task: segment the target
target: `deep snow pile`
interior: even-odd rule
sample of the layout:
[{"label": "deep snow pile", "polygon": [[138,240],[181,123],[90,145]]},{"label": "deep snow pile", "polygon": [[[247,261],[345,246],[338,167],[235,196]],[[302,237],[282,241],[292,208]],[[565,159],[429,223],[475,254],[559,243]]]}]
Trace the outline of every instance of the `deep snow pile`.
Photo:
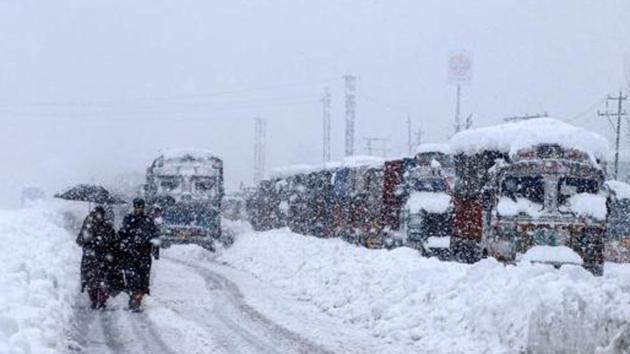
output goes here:
[{"label": "deep snow pile", "polygon": [[559,352],[574,353],[599,351],[614,353],[630,349],[630,272],[627,266],[617,266],[598,279],[578,266],[568,266],[558,270],[546,265],[528,264],[507,267],[493,260],[485,260],[474,265],[457,264],[422,258],[414,250],[402,248],[391,251],[358,248],[338,240],[326,240],[302,236],[286,231],[241,234],[233,247],[225,251],[218,259],[285,290],[293,298],[311,302],[324,312],[346,323],[365,328],[384,341],[394,343],[393,349],[405,344],[421,352]]},{"label": "deep snow pile", "polygon": [[78,258],[80,254],[75,245],[73,237],[60,226],[61,221],[59,215],[46,207],[39,207],[10,211],[0,211],[0,242],[2,249],[0,256],[0,353],[56,353],[64,350],[66,344],[64,329],[72,314],[71,306],[78,289]]}]

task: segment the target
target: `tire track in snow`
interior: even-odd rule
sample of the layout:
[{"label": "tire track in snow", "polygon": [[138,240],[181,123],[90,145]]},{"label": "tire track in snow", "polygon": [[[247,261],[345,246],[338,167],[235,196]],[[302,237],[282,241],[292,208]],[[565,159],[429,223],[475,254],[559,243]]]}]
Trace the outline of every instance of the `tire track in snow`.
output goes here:
[{"label": "tire track in snow", "polygon": [[133,354],[140,353],[163,353],[168,354],[175,353],[162,339],[156,326],[144,313],[134,313],[128,312],[116,306],[104,311],[92,310],[86,305],[84,301],[78,298],[73,316],[72,325],[67,335],[69,343],[68,353],[129,353]]},{"label": "tire track in snow", "polygon": [[137,313],[129,312],[127,317],[131,325],[132,330],[136,338],[143,338],[142,345],[145,353],[157,353],[174,354],[177,352],[174,351],[163,341],[155,324],[144,312]]},{"label": "tire track in snow", "polygon": [[224,292],[223,298],[227,301],[224,305],[215,307],[215,315],[221,322],[225,326],[241,337],[245,341],[264,352],[284,352],[288,351],[299,353],[330,353],[326,349],[271,321],[244,301],[244,297],[235,283],[203,266],[189,262],[182,261],[168,257],[169,261],[191,268],[201,276],[206,283],[206,287],[211,293]]}]

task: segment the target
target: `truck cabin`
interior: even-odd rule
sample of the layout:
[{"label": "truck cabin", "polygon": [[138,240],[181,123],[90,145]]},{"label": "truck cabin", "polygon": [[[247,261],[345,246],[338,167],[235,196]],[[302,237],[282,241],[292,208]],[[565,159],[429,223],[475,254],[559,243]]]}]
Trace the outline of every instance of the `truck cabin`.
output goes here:
[{"label": "truck cabin", "polygon": [[221,160],[207,151],[187,151],[173,150],[162,153],[151,165],[147,171],[147,182],[145,186],[145,195],[154,215],[159,210],[162,222],[162,239],[165,244],[190,242],[194,239],[207,236],[220,237],[220,219],[223,194],[223,165]]},{"label": "truck cabin", "polygon": [[223,195],[222,166],[221,160],[213,156],[197,156],[185,153],[179,156],[163,155],[156,159],[148,170],[147,175],[147,195],[157,197],[170,197],[176,202],[193,202],[219,204]]},{"label": "truck cabin", "polygon": [[[603,162],[608,155],[608,142],[601,136],[552,118],[540,118],[459,132],[449,142],[455,153],[455,165],[457,177],[454,193],[455,218],[451,247],[457,259],[467,262],[476,260],[486,251],[497,258],[512,261],[520,254],[532,261],[548,258],[555,263],[559,258],[577,260],[594,273],[601,273],[603,267],[602,242],[607,214],[606,195],[602,187],[605,177]],[[553,251],[544,251],[548,247],[554,247]]]},{"label": "truck cabin", "polygon": [[[526,201],[530,203],[536,215],[555,215],[556,220],[559,216],[565,219],[571,219],[577,216],[594,217],[599,215],[577,215],[582,210],[575,210],[576,198],[580,198],[586,195],[596,195],[602,190],[604,179],[604,174],[601,168],[593,164],[587,154],[575,149],[567,149],[555,144],[540,144],[531,148],[521,150],[513,157],[511,163],[499,162],[495,171],[500,201],[508,199],[513,202]],[[519,210],[520,215],[525,216],[527,210]]]}]

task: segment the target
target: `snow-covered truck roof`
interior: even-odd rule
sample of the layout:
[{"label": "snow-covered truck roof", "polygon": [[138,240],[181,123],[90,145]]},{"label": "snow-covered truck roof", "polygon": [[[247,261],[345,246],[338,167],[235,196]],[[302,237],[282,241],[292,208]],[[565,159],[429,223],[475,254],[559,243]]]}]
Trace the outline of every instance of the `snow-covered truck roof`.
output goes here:
[{"label": "snow-covered truck roof", "polygon": [[151,164],[149,168],[148,174],[155,175],[194,175],[211,176],[216,175],[218,170],[222,167],[223,162],[217,155],[207,150],[199,149],[165,149],[160,151],[159,155]]},{"label": "snow-covered truck roof", "polygon": [[585,129],[571,125],[553,118],[539,118],[523,121],[506,123],[488,127],[463,131],[453,136],[449,142],[453,153],[475,154],[485,151],[497,151],[514,155],[520,150],[542,144],[556,144],[565,148],[580,150],[597,159],[606,160],[609,156],[609,144],[603,137]]},{"label": "snow-covered truck roof", "polygon": [[196,160],[213,159],[217,159],[221,160],[221,157],[211,151],[203,149],[192,149],[190,148],[186,149],[178,148],[174,149],[170,148],[168,149],[163,149],[159,151],[159,156],[158,158],[162,157],[167,160],[179,159],[188,156]]},{"label": "snow-covered truck roof", "polygon": [[435,152],[445,154],[447,155],[451,153],[451,149],[449,145],[447,144],[422,144],[417,146],[415,152],[416,154],[427,153],[433,153]]},{"label": "snow-covered truck roof", "polygon": [[343,161],[341,162],[340,167],[350,167],[348,168],[368,166],[373,167],[379,167],[383,165],[385,161],[383,158],[378,157],[374,156],[360,155],[350,156],[344,157]]},{"label": "snow-covered truck roof", "polygon": [[270,176],[272,178],[284,178],[289,177],[294,175],[311,173],[312,172],[318,170],[318,167],[314,165],[302,164],[297,164],[295,165],[285,166],[276,168],[271,171]]},{"label": "snow-covered truck roof", "polygon": [[366,167],[379,167],[383,165],[385,161],[383,158],[371,156],[349,156],[338,162],[328,162],[322,165],[317,165],[299,164],[275,168],[271,171],[270,176],[272,178],[284,178],[300,174],[307,174],[309,173],[347,167],[349,168]]}]

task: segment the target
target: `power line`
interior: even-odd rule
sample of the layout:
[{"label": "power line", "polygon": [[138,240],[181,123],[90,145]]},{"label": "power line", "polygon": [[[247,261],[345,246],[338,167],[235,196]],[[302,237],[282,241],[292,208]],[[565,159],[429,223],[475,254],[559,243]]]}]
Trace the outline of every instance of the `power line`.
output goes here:
[{"label": "power line", "polygon": [[595,102],[587,108],[579,113],[566,120],[572,122],[576,121],[590,113],[594,111],[596,107],[597,107],[602,103],[607,100],[607,96],[603,96],[599,98],[598,98],[596,102]]},{"label": "power line", "polygon": [[[46,117],[55,118],[74,119],[78,118],[83,119],[91,117],[100,117],[105,116],[110,120],[120,117],[139,116],[150,114],[157,112],[162,115],[166,114],[165,112],[168,108],[154,106],[150,107],[134,107],[129,109],[113,108],[105,110],[101,109],[87,111],[77,110],[48,110],[44,111],[30,110],[16,110],[14,109],[2,110],[3,114],[13,116],[30,117]],[[231,111],[248,110],[264,107],[287,107],[301,105],[310,105],[318,102],[319,97],[306,97],[306,98],[291,100],[267,100],[232,102],[226,105],[206,105],[202,104],[185,106],[185,112],[190,113],[217,114]],[[177,110],[177,114],[183,113],[182,108],[171,107]],[[209,110],[207,107],[213,108],[213,106],[217,108]]]},{"label": "power line", "polygon": [[[330,83],[341,79],[341,77],[330,78],[308,81],[264,86],[240,88],[229,90],[205,93],[177,95],[133,97],[117,100],[80,100],[60,102],[56,101],[42,101],[26,102],[22,104],[14,104],[12,105],[51,107],[81,107],[121,105],[132,103],[158,101],[162,102],[172,100],[207,98],[240,94],[251,92],[270,90],[281,88],[311,86],[320,85],[323,83]],[[0,106],[12,106],[9,104],[0,102]]]}]

